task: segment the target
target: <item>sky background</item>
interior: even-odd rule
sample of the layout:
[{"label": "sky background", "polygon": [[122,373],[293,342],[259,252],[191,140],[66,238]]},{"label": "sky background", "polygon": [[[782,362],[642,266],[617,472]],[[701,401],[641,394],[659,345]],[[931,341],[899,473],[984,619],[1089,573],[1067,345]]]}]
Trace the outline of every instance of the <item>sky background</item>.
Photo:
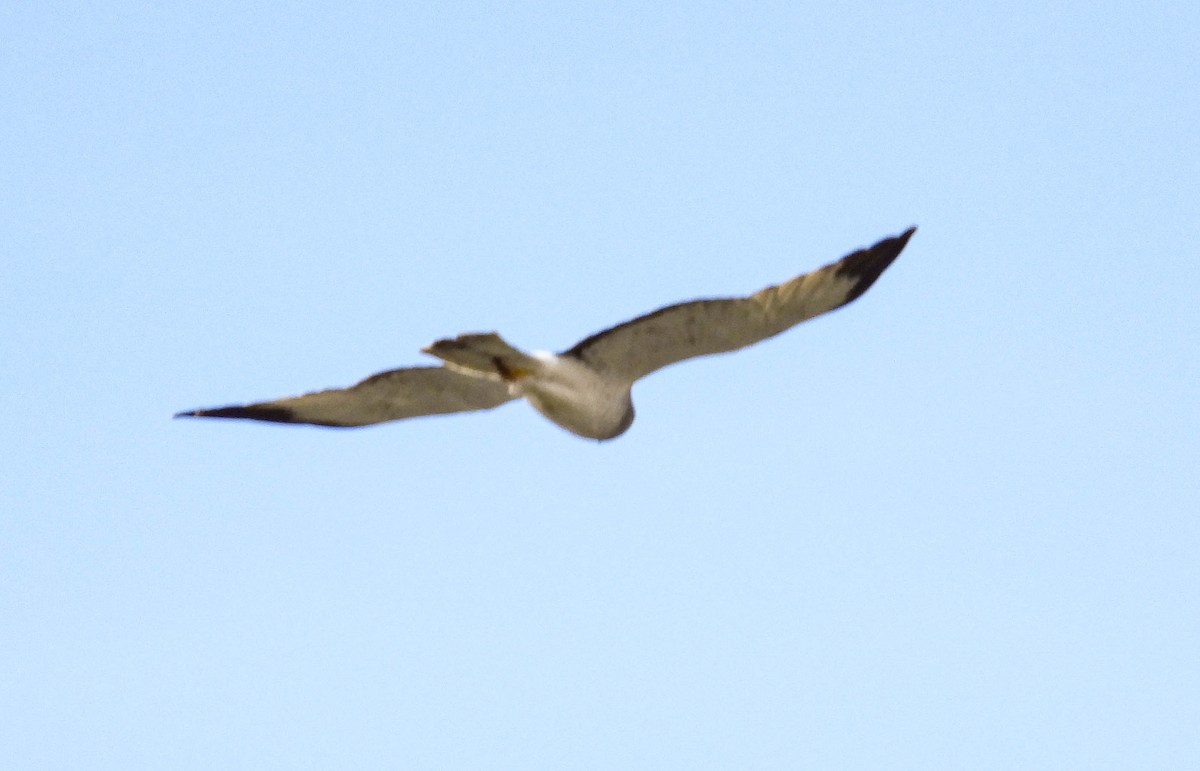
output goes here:
[{"label": "sky background", "polygon": [[[1200,140],[1200,8],[1194,3],[850,3],[336,3],[7,3],[0,7],[0,735],[6,766],[21,769],[704,768],[1180,768],[1200,766]],[[423,362],[418,349],[441,336],[496,329],[523,348],[561,350],[594,331],[676,300],[752,292],[917,224],[910,247],[861,301],[754,348],[661,371],[634,388],[639,418],[628,434],[602,445],[569,435],[518,402],[489,413],[418,420],[353,431],[222,421],[171,421],[174,412],[350,384],[376,371]]]}]

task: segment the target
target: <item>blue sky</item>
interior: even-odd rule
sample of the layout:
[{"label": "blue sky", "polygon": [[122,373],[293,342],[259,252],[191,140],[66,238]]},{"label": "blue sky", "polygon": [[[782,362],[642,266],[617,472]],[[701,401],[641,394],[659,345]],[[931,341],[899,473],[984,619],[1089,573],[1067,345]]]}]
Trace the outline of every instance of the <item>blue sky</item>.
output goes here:
[{"label": "blue sky", "polygon": [[[0,248],[0,390],[6,410],[0,456],[0,728],[8,762],[19,768],[1178,768],[1200,765],[1200,409],[1198,401],[1200,14],[1194,3],[606,4],[158,4],[10,4],[0,10]],[[421,362],[419,348],[442,336],[495,329],[523,348],[562,349],[594,331],[675,300],[751,292],[914,225],[921,227],[904,254],[861,301],[752,349],[667,369],[637,385],[634,428],[610,444],[576,439],[517,403],[487,414],[418,420],[356,431],[169,419],[173,412],[348,384],[376,371]]]}]

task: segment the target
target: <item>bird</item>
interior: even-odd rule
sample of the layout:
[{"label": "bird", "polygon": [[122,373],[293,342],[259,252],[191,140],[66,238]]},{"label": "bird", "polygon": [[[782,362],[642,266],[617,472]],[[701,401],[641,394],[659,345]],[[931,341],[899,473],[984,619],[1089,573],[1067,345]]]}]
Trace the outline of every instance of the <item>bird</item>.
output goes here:
[{"label": "bird", "polygon": [[669,305],[588,336],[563,353],[525,352],[509,344],[496,332],[463,334],[435,341],[421,351],[441,360],[441,365],[400,368],[375,374],[354,385],[261,402],[179,412],[174,417],[224,418],[336,427],[357,427],[422,416],[488,410],[522,397],[551,422],[580,437],[602,441],[616,438],[627,431],[636,417],[631,394],[634,382],[664,367],[695,357],[735,351],[775,336],[804,321],[847,305],[861,296],[896,259],[916,230],[915,226],[814,270],[745,296],[700,299]]}]

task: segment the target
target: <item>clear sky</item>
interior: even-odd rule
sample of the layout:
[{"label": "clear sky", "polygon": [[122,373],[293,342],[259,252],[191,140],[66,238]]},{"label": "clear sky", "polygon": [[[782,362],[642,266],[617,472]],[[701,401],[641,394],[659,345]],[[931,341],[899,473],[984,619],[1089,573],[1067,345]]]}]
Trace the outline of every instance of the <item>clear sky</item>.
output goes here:
[{"label": "clear sky", "polygon": [[[704,768],[1180,768],[1200,766],[1200,140],[1200,11],[1196,3],[850,3],[827,4],[6,3],[0,10],[0,437],[0,743],[7,767],[26,769]],[[419,348],[442,336],[495,329],[523,348],[562,350],[587,334],[672,301],[754,291],[918,224],[908,250],[859,302],[749,350],[669,368],[636,386],[637,423],[620,439],[599,445],[565,433],[519,402],[491,412],[344,431],[226,421],[171,421],[173,412],[349,384],[375,371],[422,362]]]}]

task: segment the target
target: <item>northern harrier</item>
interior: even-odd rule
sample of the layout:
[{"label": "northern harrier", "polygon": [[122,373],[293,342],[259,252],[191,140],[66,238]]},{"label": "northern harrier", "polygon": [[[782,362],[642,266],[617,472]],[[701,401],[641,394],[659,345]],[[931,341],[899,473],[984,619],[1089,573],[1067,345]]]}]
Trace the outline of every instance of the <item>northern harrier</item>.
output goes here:
[{"label": "northern harrier", "polygon": [[420,416],[490,409],[523,396],[550,421],[579,436],[600,440],[613,439],[627,430],[635,418],[630,389],[635,381],[667,365],[695,357],[737,350],[781,333],[803,321],[844,306],[862,295],[897,257],[915,231],[915,227],[816,270],[743,297],[695,300],[671,305],[587,337],[563,353],[524,352],[509,345],[497,333],[467,334],[437,341],[422,350],[444,361],[441,366],[404,368],[378,373],[352,386],[245,405],[180,412],[175,417],[235,418],[341,427],[360,426]]}]

